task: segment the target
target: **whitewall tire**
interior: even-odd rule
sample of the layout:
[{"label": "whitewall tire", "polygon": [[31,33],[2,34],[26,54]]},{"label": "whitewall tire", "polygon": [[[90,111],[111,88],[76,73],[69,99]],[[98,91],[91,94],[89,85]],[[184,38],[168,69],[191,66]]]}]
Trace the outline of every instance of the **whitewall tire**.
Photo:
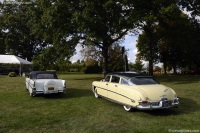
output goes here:
[{"label": "whitewall tire", "polygon": [[125,105],[123,106],[125,111],[130,112],[131,112],[133,108],[131,106]]},{"label": "whitewall tire", "polygon": [[30,93],[30,96],[32,97],[36,96],[32,93]]},{"label": "whitewall tire", "polygon": [[97,91],[98,90],[94,89],[94,94],[95,98],[99,98],[99,94],[98,96]]}]

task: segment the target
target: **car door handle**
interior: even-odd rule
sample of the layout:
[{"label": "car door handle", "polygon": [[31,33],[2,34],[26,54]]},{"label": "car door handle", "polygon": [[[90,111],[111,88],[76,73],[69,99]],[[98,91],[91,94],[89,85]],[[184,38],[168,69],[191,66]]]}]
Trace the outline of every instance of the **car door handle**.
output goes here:
[{"label": "car door handle", "polygon": [[108,85],[107,83],[106,85]]},{"label": "car door handle", "polygon": [[116,84],[115,87],[118,87]]}]

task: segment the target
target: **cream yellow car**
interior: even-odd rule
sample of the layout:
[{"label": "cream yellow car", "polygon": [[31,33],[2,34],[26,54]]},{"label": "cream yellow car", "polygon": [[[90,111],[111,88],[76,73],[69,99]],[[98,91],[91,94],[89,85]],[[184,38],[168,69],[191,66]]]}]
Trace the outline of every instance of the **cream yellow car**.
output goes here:
[{"label": "cream yellow car", "polygon": [[172,89],[157,82],[156,82],[152,76],[141,75],[136,73],[130,72],[114,72],[116,73],[111,73],[106,76],[104,80],[98,81],[94,81],[92,84],[92,91],[94,92],[94,96],[97,98],[101,97],[120,104],[123,105],[123,106],[126,111],[130,111],[135,108],[138,109],[144,110],[163,109],[174,107],[177,107],[179,104],[179,99],[176,94],[176,92]]}]

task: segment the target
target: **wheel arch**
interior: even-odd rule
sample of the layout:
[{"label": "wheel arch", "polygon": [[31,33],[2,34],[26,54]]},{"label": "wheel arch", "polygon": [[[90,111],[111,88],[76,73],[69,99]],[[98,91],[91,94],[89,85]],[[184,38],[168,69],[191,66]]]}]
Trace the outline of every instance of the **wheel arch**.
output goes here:
[{"label": "wheel arch", "polygon": [[92,90],[94,93],[97,87],[93,85],[92,88]]}]

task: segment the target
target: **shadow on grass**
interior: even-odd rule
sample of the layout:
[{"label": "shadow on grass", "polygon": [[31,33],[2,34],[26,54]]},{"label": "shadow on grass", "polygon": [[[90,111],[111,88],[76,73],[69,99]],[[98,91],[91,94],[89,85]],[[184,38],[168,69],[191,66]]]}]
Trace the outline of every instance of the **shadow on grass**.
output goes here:
[{"label": "shadow on grass", "polygon": [[49,99],[64,99],[77,98],[90,96],[92,95],[92,91],[89,89],[88,90],[84,89],[68,88],[66,92],[66,95],[61,93],[57,94],[49,94],[45,95],[45,94],[36,95],[36,97],[43,97]]},{"label": "shadow on grass", "polygon": [[180,104],[178,108],[163,109],[161,110],[152,110],[144,111],[142,112],[148,113],[155,116],[167,116],[174,115],[189,114],[193,112],[195,112],[200,110],[200,105],[198,104],[197,103],[197,102],[191,99],[185,98],[180,98]]},{"label": "shadow on grass", "polygon": [[87,97],[92,95],[92,90],[90,89],[81,89],[71,88],[67,90],[67,92],[66,97],[69,98],[76,98],[83,97]]}]

